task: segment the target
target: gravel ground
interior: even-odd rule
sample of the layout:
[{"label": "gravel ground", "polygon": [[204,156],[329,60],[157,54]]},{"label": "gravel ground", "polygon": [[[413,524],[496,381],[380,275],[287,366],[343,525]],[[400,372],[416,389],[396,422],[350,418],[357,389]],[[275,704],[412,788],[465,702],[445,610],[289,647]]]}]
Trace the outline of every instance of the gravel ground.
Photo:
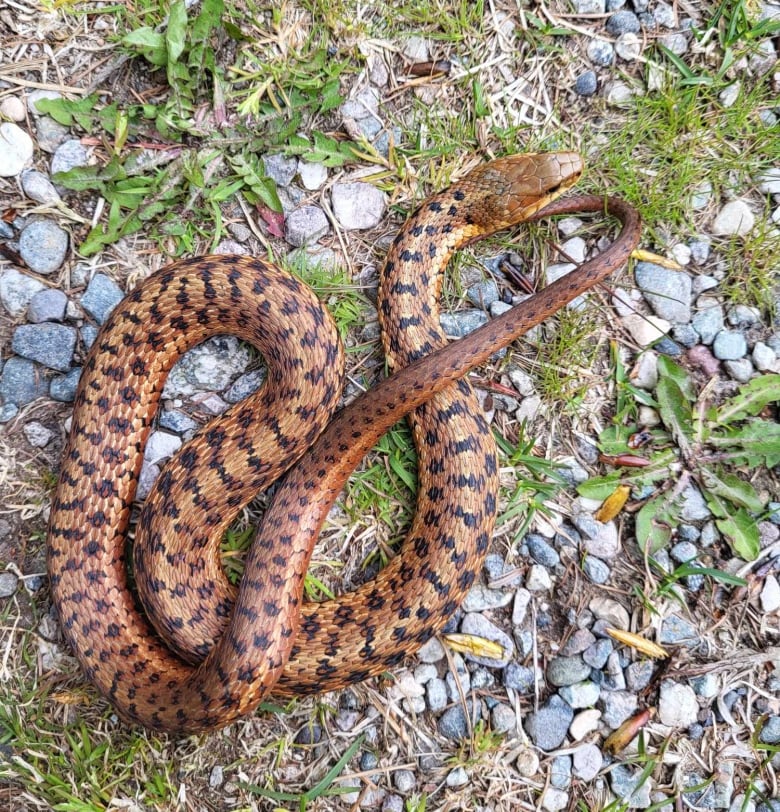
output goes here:
[{"label": "gravel ground", "polygon": [[[306,809],[475,810],[618,808],[780,810],[776,773],[780,765],[780,493],[777,466],[741,466],[762,502],[749,518],[757,532],[758,558],[751,563],[736,555],[699,479],[678,478],[679,518],[672,535],[650,560],[637,550],[633,513],[598,514],[600,503],[576,492],[600,468],[596,440],[616,409],[606,361],[607,339],[619,341],[643,427],[653,432],[664,420],[657,389],[666,358],[677,362],[722,401],[780,372],[780,281],[773,267],[765,293],[775,310],[725,295],[728,258],[722,247],[761,231],[779,238],[780,165],[766,167],[745,185],[722,192],[703,179],[690,194],[697,227],[686,231],[661,222],[648,224],[647,252],[603,299],[588,340],[595,348],[592,368],[577,370],[586,384],[576,416],[557,414],[530,366],[513,349],[480,375],[486,412],[501,433],[524,424],[540,438],[535,448],[556,461],[564,486],[521,533],[517,520],[501,526],[479,582],[446,629],[500,644],[502,652],[476,647],[460,652],[436,638],[390,677],[234,725],[226,732],[179,743],[127,730],[86,685],[60,638],[48,599],[42,540],[50,495],[83,359],[108,315],[129,289],[166,259],[141,230],[87,259],[78,253],[90,227],[107,214],[96,193],[66,190],[54,174],[107,163],[108,141],[39,112],[37,101],[99,90],[112,97],[160,94],[147,73],[113,46],[110,16],[92,12],[78,21],[27,2],[0,9],[0,204],[0,571],[0,608],[4,606],[1,687],[6,706],[18,705],[31,731],[79,729],[119,750],[136,740],[155,764],[168,763],[165,786],[155,796],[148,781],[133,773],[96,798],[85,779],[72,779],[71,796],[85,805],[54,807],[51,794],[25,770],[44,740],[24,739],[6,717],[0,724],[0,792],[11,809],[293,809],[293,801],[253,795],[248,784],[302,793],[317,783],[354,741],[361,743],[334,783],[346,791],[310,801]],[[704,13],[697,3],[575,1],[572,8],[540,6],[535,12],[567,26],[563,47],[536,55],[534,79],[486,68],[486,87],[504,102],[490,124],[507,127],[542,127],[554,115],[584,131],[597,119],[613,115],[626,127],[625,108],[635,94],[653,92],[653,51],[661,45],[680,60],[693,62],[707,45],[695,34]],[[397,210],[421,195],[368,180],[365,167],[339,167],[269,152],[260,156],[284,207],[281,229],[229,200],[222,204],[229,227],[216,252],[262,254],[270,243],[276,255],[329,268],[343,265],[363,295],[359,324],[349,333],[353,363],[347,397],[380,373],[374,297],[377,261],[401,220]],[[260,387],[264,375],[253,352],[233,338],[222,336],[188,353],[166,383],[163,411],[147,448],[139,495],[145,497],[165,461],[208,418]],[[448,58],[457,75],[458,44],[438,39],[424,26],[365,47],[365,69],[341,78],[344,101],[334,112],[337,132],[366,139],[385,158],[408,139],[420,107],[398,108],[399,79],[412,63]],[[516,302],[499,270],[524,259],[492,245],[493,254],[452,270],[463,300],[441,319],[449,335],[462,336]],[[346,533],[348,504],[335,508],[318,558],[338,558],[350,539],[357,543],[342,566],[345,585],[365,577],[365,556],[397,529]],[[767,35],[733,65],[719,98],[724,110],[761,81],[780,86],[774,40]],[[577,217],[557,222],[547,282],[592,255],[598,241]],[[484,22],[498,46],[527,22],[524,10],[490,6]],[[459,85],[444,79],[415,78],[412,92],[423,107],[444,93],[457,115]],[[780,107],[763,106],[755,123],[776,133]],[[636,638],[662,645],[669,658],[653,659]],[[780,6],[759,2],[755,14],[780,20]],[[710,576],[713,570],[745,579],[740,587]],[[771,401],[759,416],[767,426],[778,419]],[[570,305],[574,313],[594,310],[591,298]],[[545,335],[538,330],[521,352],[534,351]],[[664,576],[688,565],[691,572],[664,581]],[[654,490],[630,497],[637,508]],[[212,247],[206,235],[190,253]],[[507,461],[506,485],[516,481]]]}]

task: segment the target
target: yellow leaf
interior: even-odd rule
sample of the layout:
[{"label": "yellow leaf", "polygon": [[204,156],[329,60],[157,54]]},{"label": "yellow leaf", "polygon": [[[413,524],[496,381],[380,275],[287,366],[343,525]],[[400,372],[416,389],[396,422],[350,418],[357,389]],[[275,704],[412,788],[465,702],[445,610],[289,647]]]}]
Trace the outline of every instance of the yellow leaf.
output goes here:
[{"label": "yellow leaf", "polygon": [[631,255],[636,260],[649,262],[671,270],[682,270],[682,267],[675,261],[648,251],[641,249],[635,249]]},{"label": "yellow leaf", "polygon": [[624,631],[608,628],[607,633],[617,641],[629,646],[642,653],[652,658],[663,659],[669,656],[668,652],[660,646],[639,635]]},{"label": "yellow leaf", "polygon": [[496,642],[488,640],[484,638],[468,634],[453,633],[443,635],[443,638],[452,649],[461,653],[470,654],[474,656],[483,657],[499,660],[505,658],[505,651],[503,646]]},{"label": "yellow leaf", "polygon": [[608,522],[619,514],[628,499],[630,492],[630,487],[626,485],[619,485],[607,499],[603,503],[595,515],[595,518],[602,523]]}]

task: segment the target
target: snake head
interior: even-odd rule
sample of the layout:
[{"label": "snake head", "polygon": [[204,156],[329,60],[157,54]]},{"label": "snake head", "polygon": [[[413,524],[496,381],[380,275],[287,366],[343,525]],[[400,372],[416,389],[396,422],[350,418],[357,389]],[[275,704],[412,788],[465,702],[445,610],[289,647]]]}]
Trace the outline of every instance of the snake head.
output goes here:
[{"label": "snake head", "polygon": [[479,200],[481,204],[472,205],[472,214],[479,225],[494,231],[521,223],[574,185],[582,173],[584,166],[580,155],[573,152],[552,152],[517,154],[494,160],[478,167],[466,176],[458,185],[469,192],[475,202]]}]

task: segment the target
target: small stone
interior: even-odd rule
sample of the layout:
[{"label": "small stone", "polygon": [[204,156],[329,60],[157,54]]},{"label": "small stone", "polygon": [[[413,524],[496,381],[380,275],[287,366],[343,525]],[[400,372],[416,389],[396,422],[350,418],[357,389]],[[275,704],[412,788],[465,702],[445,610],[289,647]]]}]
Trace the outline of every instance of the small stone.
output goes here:
[{"label": "small stone", "polygon": [[498,590],[492,589],[478,583],[469,591],[463,601],[461,608],[467,613],[480,612],[490,609],[500,608],[509,604],[513,598],[513,594]]},{"label": "small stone", "polygon": [[683,56],[688,50],[688,40],[684,34],[677,32],[665,34],[658,38],[658,42],[674,54],[678,56]]},{"label": "small stone", "polygon": [[523,747],[517,757],[516,762],[516,767],[520,775],[528,778],[537,776],[539,771],[539,757],[530,747]]},{"label": "small stone", "polygon": [[694,645],[698,643],[700,635],[697,628],[686,620],[676,615],[671,615],[662,621],[659,639],[659,643],[672,645],[681,644]]},{"label": "small stone", "polygon": [[776,745],[780,744],[780,716],[774,715],[767,718],[763,726],[759,735],[759,741],[771,745]]},{"label": "small stone", "polygon": [[47,367],[64,372],[69,371],[76,343],[77,333],[73,328],[58,324],[48,323],[21,325],[15,329],[12,341],[12,347],[13,351],[24,358],[40,363]]},{"label": "small stone", "polygon": [[682,519],[687,522],[705,521],[711,518],[711,513],[701,492],[696,486],[691,484],[683,490],[681,495],[682,501],[682,506],[680,514]]},{"label": "small stone", "polygon": [[614,49],[611,43],[601,40],[595,39],[591,39],[586,48],[587,57],[593,64],[599,67],[607,67],[611,66],[614,60]]},{"label": "small stone", "polygon": [[568,793],[553,786],[548,786],[544,791],[541,800],[541,805],[545,812],[560,812],[568,806],[569,802],[569,797]]},{"label": "small stone", "polygon": [[487,309],[499,299],[499,292],[497,284],[495,280],[489,279],[476,284],[469,287],[466,292],[466,296],[475,307]]},{"label": "small stone", "polygon": [[613,644],[610,638],[602,638],[597,640],[582,653],[583,660],[592,668],[599,669],[603,668],[607,661],[613,650]]},{"label": "small stone", "polygon": [[49,219],[39,219],[31,222],[21,232],[19,242],[19,252],[26,265],[31,270],[44,275],[48,275],[59,269],[65,259],[69,243],[69,234]]},{"label": "small stone", "polygon": [[596,596],[589,602],[588,607],[593,614],[597,619],[606,621],[611,627],[626,631],[629,630],[630,624],[629,616],[627,610],[619,603],[613,599],[602,596]]},{"label": "small stone", "polygon": [[606,4],[605,0],[575,0],[574,5],[576,13],[579,15],[604,14],[606,9]]},{"label": "small stone", "polygon": [[109,277],[101,273],[97,273],[92,277],[86,290],[82,296],[80,302],[85,311],[95,319],[99,324],[103,324],[113,310],[124,296],[122,289]]},{"label": "small stone", "polygon": [[694,691],[690,686],[677,683],[670,680],[664,680],[661,685],[658,706],[658,715],[661,723],[670,727],[680,729],[688,727],[697,721],[699,706]]},{"label": "small stone", "polygon": [[28,320],[32,323],[40,323],[48,321],[60,321],[64,318],[68,300],[66,295],[61,291],[57,289],[45,289],[35,294],[32,298],[28,310]]},{"label": "small stone", "polygon": [[618,11],[610,16],[607,21],[605,27],[608,32],[613,36],[617,37],[623,34],[628,33],[638,34],[641,29],[640,21],[636,15],[630,11]]},{"label": "small stone", "polygon": [[424,37],[417,35],[411,35],[406,41],[403,46],[402,54],[412,63],[419,62],[425,62],[429,60],[429,47],[428,42]]},{"label": "small stone", "polygon": [[531,558],[537,563],[545,567],[550,568],[557,566],[560,561],[560,556],[552,546],[547,543],[543,537],[537,534],[527,534],[525,541]]},{"label": "small stone", "polygon": [[766,343],[758,341],[754,346],[752,354],[752,359],[755,366],[759,371],[770,372],[780,372],[780,368],[777,363],[777,354]]},{"label": "small stone", "polygon": [[735,81],[722,90],[718,95],[719,100],[722,106],[727,109],[733,106],[738,99],[741,89],[741,84],[739,81]]},{"label": "small stone", "polygon": [[614,46],[617,55],[625,61],[633,62],[641,56],[642,50],[642,43],[636,33],[626,32],[617,37]]},{"label": "small stone", "polygon": [[701,296],[697,304],[698,312],[693,316],[692,325],[699,335],[702,342],[707,345],[711,345],[717,335],[724,328],[724,314],[722,306],[715,300],[709,297]]},{"label": "small stone", "polygon": [[445,656],[445,651],[438,639],[434,637],[428,641],[418,650],[417,655],[418,659],[424,663],[435,663],[441,661]]},{"label": "small stone", "polygon": [[617,729],[636,711],[638,704],[638,698],[636,694],[623,690],[602,691],[599,702],[602,707],[602,721],[612,729]]},{"label": "small stone", "polygon": [[285,238],[288,243],[294,246],[299,247],[315,242],[330,231],[330,226],[327,217],[320,207],[312,205],[307,205],[294,210],[287,217],[285,221]]},{"label": "small stone", "polygon": [[449,772],[445,780],[446,785],[451,788],[457,788],[462,787],[469,783],[469,778],[467,772],[463,767],[459,766]]},{"label": "small stone", "polygon": [[503,673],[504,685],[509,689],[525,694],[531,691],[535,683],[535,673],[533,669],[515,662],[510,662],[505,669]]},{"label": "small stone", "polygon": [[498,733],[506,733],[515,730],[517,723],[517,718],[515,712],[508,706],[502,703],[498,703],[491,711],[491,724],[492,730]]},{"label": "small stone", "polygon": [[586,576],[592,583],[599,584],[605,584],[609,579],[611,571],[608,565],[600,559],[590,555],[586,555],[583,564],[583,571]]},{"label": "small stone", "polygon": [[551,659],[547,667],[546,674],[547,680],[553,685],[557,687],[564,686],[569,686],[583,681],[590,675],[591,669],[583,660],[580,656],[573,656],[571,657],[556,657]]},{"label": "small stone", "polygon": [[0,302],[8,313],[14,317],[18,317],[25,313],[33,297],[38,293],[46,289],[45,285],[38,280],[13,268],[7,268],[0,272]]},{"label": "small stone", "polygon": [[218,789],[224,782],[224,771],[222,765],[215,765],[210,772],[208,781],[210,789]]},{"label": "small stone", "polygon": [[598,774],[603,764],[603,757],[599,748],[594,744],[586,744],[574,751],[572,758],[572,769],[574,776],[582,781],[592,781]]},{"label": "small stone", "polygon": [[747,352],[747,342],[743,333],[738,331],[730,330],[721,330],[716,336],[712,345],[712,350],[715,357],[720,360],[737,360],[743,358]]},{"label": "small stone", "polygon": [[149,437],[144,452],[144,460],[151,464],[156,464],[170,457],[181,447],[182,443],[181,438],[168,432],[154,431]]},{"label": "small stone", "polygon": [[301,745],[310,745],[315,744],[321,741],[323,732],[321,726],[316,723],[310,723],[301,728],[295,737],[295,743]]},{"label": "small stone", "polygon": [[425,695],[427,705],[430,711],[437,712],[444,710],[448,701],[446,683],[441,679],[437,677],[426,682]]},{"label": "small stone", "polygon": [[444,712],[438,721],[437,726],[440,734],[447,739],[454,741],[462,740],[468,736],[468,728],[466,719],[463,708],[459,705],[455,705]]},{"label": "small stone", "polygon": [[68,128],[57,122],[49,116],[45,115],[37,118],[35,122],[35,132],[37,145],[44,152],[53,154],[59,145],[69,138],[71,134]]},{"label": "small stone", "polygon": [[780,167],[774,167],[767,170],[759,176],[759,180],[758,187],[761,192],[765,194],[780,195]]},{"label": "small stone", "polygon": [[649,262],[638,262],[635,271],[636,281],[644,296],[658,316],[671,322],[686,323],[691,320],[692,285],[691,277],[687,273],[671,271]]},{"label": "small stone", "polygon": [[632,769],[625,765],[620,763],[612,766],[609,776],[611,789],[617,798],[625,802],[626,808],[637,809],[645,809],[651,805],[651,799],[650,795],[653,783],[651,778],[643,776],[640,769]]},{"label": "small stone", "polygon": [[3,572],[0,572],[0,599],[4,599],[13,596],[16,591],[19,582],[18,578],[14,573],[7,571]]},{"label": "small stone", "polygon": [[31,160],[33,155],[33,142],[28,133],[12,122],[1,122],[0,127],[0,177],[12,177],[18,175]]},{"label": "small stone", "polygon": [[725,204],[714,220],[712,226],[712,233],[719,236],[744,236],[754,229],[755,216],[746,202],[742,200],[735,200]]},{"label": "small stone", "polygon": [[24,170],[21,174],[21,182],[24,193],[31,199],[38,203],[55,205],[61,202],[61,198],[56,189],[47,176],[36,170]]},{"label": "small stone", "polygon": [[753,375],[754,369],[752,363],[749,359],[743,358],[742,359],[725,361],[723,365],[726,371],[731,378],[740,383],[747,383]]},{"label": "small stone", "polygon": [[[0,398],[7,408],[12,406],[21,407],[46,394],[46,382],[39,373],[32,361],[23,358],[11,357],[4,363],[0,377]],[[9,409],[6,419],[11,419],[16,413]]]},{"label": "small stone", "polygon": [[50,382],[49,390],[49,394],[52,399],[61,402],[74,402],[78,384],[81,375],[82,367],[77,367],[70,370],[64,375],[53,377]]},{"label": "small stone", "polygon": [[575,716],[569,728],[569,734],[574,741],[580,741],[598,729],[601,716],[601,711],[595,708],[582,711]]},{"label": "small stone", "polygon": [[763,588],[760,594],[760,598],[762,609],[765,613],[776,612],[780,607],[780,585],[776,577],[771,573],[766,576]]},{"label": "small stone", "polygon": [[51,163],[51,175],[61,172],[66,172],[72,169],[88,165],[88,153],[86,147],[82,145],[80,141],[76,139],[70,139],[63,142],[55,149]]},{"label": "small stone", "polygon": [[407,794],[413,791],[416,785],[416,778],[414,773],[410,770],[401,769],[396,771],[393,775],[393,782],[397,790],[402,793]]},{"label": "small stone", "polygon": [[667,320],[655,315],[644,315],[637,313],[632,313],[622,319],[623,326],[627,329],[636,343],[641,347],[648,347],[663,339],[671,326]]},{"label": "small stone", "polygon": [[50,442],[54,435],[53,432],[38,421],[32,421],[23,426],[23,432],[29,444],[35,448],[43,448]]},{"label": "small stone", "polygon": [[595,72],[591,70],[587,70],[579,75],[576,79],[574,89],[578,96],[589,97],[595,94],[598,88],[597,78]]},{"label": "small stone", "polygon": [[561,746],[574,716],[572,709],[558,695],[552,695],[546,705],[541,706],[538,711],[527,714],[524,721],[526,731],[536,746],[545,751],[553,750]]},{"label": "small stone", "polygon": [[549,591],[552,587],[552,582],[548,571],[541,565],[534,564],[529,570],[526,580],[526,588],[531,592],[538,592]]},{"label": "small stone", "polygon": [[653,663],[649,660],[643,660],[632,663],[626,668],[625,673],[626,685],[628,689],[634,692],[639,692],[647,686],[652,678],[654,671]]},{"label": "small stone", "polygon": [[386,194],[370,184],[362,182],[335,183],[331,191],[331,198],[335,217],[345,230],[364,229],[373,228],[379,224],[386,208]]},{"label": "small stone", "polygon": [[23,122],[25,119],[25,107],[21,100],[15,96],[8,96],[0,102],[0,116],[8,119],[13,122]]},{"label": "small stone", "polygon": [[560,695],[574,710],[593,707],[598,700],[601,692],[600,687],[591,681],[584,681],[575,684],[562,686],[559,691]]},{"label": "small stone", "polygon": [[[695,265],[700,266],[704,264],[709,258],[711,247],[711,243],[708,238],[700,237],[688,243],[691,250],[691,259]],[[717,287],[718,282],[713,276],[702,275],[694,278],[694,293],[697,294],[712,288]]]},{"label": "small stone", "polygon": [[298,172],[303,186],[308,190],[313,191],[321,188],[327,180],[328,174],[327,167],[320,163],[315,163],[303,160],[300,160],[298,166]]}]

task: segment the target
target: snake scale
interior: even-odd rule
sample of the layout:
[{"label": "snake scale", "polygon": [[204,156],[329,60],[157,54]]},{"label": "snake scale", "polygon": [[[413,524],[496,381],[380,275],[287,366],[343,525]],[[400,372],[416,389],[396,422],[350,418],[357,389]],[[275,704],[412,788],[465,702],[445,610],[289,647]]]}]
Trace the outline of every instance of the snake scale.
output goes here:
[{"label": "snake scale", "polygon": [[[264,261],[244,257],[215,256],[179,261],[151,275],[117,307],[102,328],[85,362],[51,513],[47,546],[51,591],[64,634],[87,676],[126,719],[154,729],[186,734],[220,727],[253,710],[266,694],[312,693],[343,687],[395,666],[442,628],[474,581],[488,548],[496,512],[497,460],[493,440],[464,374],[625,263],[640,238],[637,212],[621,201],[587,196],[553,201],[579,178],[583,163],[576,153],[514,155],[481,165],[445,191],[426,200],[408,219],[389,251],[380,276],[378,310],[390,376],[333,416],[340,394],[343,354],[333,320],[301,282]],[[438,297],[444,268],[457,247],[509,226],[551,214],[604,210],[622,220],[621,234],[605,252],[458,342],[447,343],[438,322]],[[416,515],[401,551],[375,579],[341,598],[320,604],[302,603],[304,576],[319,528],[350,474],[378,438],[399,419],[409,413],[420,469]],[[137,599],[128,583],[127,532],[146,439],[152,428],[167,371],[184,352],[208,336],[231,332],[257,346],[268,365],[268,380],[258,392],[203,428],[165,467],[141,513],[133,550]],[[238,592],[229,587],[219,561],[218,540],[241,506],[285,471],[249,552]]]}]

